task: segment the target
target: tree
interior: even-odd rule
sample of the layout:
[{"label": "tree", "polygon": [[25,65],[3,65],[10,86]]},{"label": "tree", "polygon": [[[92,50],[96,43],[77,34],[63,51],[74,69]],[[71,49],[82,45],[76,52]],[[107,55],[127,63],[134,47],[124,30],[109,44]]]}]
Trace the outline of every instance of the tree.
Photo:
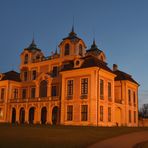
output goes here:
[{"label": "tree", "polygon": [[139,113],[139,117],[146,118],[148,118],[148,104],[143,104],[143,105],[140,109]]}]

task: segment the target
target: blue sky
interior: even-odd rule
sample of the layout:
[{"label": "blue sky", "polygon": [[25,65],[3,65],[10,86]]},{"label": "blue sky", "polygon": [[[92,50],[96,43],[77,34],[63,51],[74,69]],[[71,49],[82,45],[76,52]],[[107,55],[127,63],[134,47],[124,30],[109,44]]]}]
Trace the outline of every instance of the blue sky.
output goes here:
[{"label": "blue sky", "polygon": [[95,37],[98,47],[106,53],[108,63],[111,68],[114,63],[118,64],[119,68],[120,69],[132,75],[140,83],[139,94],[139,104],[148,103],[148,69],[147,65],[148,47],[148,0],[74,0],[4,0],[0,0],[0,68],[0,72],[5,72],[13,69],[18,71],[20,59],[19,56],[23,49],[29,45],[32,39],[33,33],[34,31],[36,44],[45,54],[47,57],[53,51],[63,38],[67,36],[71,29],[74,15],[74,24],[77,35],[83,39],[89,49],[90,46],[95,35]]}]

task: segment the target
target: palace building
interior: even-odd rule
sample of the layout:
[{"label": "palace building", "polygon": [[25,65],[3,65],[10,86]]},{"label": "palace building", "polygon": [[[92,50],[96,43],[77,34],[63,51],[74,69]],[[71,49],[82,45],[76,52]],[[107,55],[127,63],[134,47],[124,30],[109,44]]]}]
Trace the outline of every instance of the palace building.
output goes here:
[{"label": "palace building", "polygon": [[128,74],[119,70],[117,65],[115,63],[112,69],[109,68],[107,64],[107,60],[104,52],[98,48],[94,40],[89,50],[82,39],[78,37],[73,28],[72,31],[63,39],[59,45],[60,52],[56,51],[52,55],[45,57],[41,49],[36,46],[34,39],[33,40],[29,47],[25,48],[20,55],[21,62],[20,65],[20,73],[14,71],[10,71],[0,74],[0,122],[10,123],[31,124],[51,124],[91,126],[138,126],[138,90],[139,84]]}]

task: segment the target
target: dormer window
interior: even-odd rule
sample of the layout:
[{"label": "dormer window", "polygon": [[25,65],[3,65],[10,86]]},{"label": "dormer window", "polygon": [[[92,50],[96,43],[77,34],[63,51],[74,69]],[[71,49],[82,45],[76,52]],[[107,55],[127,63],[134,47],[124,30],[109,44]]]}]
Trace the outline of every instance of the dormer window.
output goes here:
[{"label": "dormer window", "polygon": [[36,60],[39,60],[40,59],[40,55],[37,55],[36,58]]},{"label": "dormer window", "polygon": [[81,57],[83,53],[83,49],[81,43],[79,46],[79,54]]},{"label": "dormer window", "polygon": [[67,43],[65,46],[65,50],[64,54],[65,56],[70,54],[70,45]]},{"label": "dormer window", "polygon": [[105,61],[104,60],[103,56],[100,57],[101,61]]},{"label": "dormer window", "polygon": [[27,64],[28,62],[28,54],[26,54],[24,60],[24,64]]}]

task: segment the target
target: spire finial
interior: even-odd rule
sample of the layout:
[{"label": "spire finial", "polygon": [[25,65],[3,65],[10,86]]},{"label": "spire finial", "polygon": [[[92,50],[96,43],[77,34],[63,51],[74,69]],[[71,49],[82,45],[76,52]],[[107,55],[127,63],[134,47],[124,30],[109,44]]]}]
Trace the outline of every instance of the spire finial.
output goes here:
[{"label": "spire finial", "polygon": [[33,31],[32,43],[35,43],[34,34],[34,33]]},{"label": "spire finial", "polygon": [[74,15],[73,17],[72,29],[71,32],[69,34],[70,37],[73,37],[78,35],[74,32]]},{"label": "spire finial", "polygon": [[33,49],[37,48],[37,47],[35,43],[34,35],[34,31],[33,34],[31,45],[30,43],[29,48],[29,49]]},{"label": "spire finial", "polygon": [[93,38],[93,45],[96,45],[95,38]]},{"label": "spire finial", "polygon": [[95,31],[93,27],[93,45],[96,45],[95,38]]},{"label": "spire finial", "polygon": [[56,47],[55,54],[59,53],[57,51],[57,45]]},{"label": "spire finial", "polygon": [[74,17],[73,15],[73,20],[72,27],[72,31],[70,32],[74,32]]}]

